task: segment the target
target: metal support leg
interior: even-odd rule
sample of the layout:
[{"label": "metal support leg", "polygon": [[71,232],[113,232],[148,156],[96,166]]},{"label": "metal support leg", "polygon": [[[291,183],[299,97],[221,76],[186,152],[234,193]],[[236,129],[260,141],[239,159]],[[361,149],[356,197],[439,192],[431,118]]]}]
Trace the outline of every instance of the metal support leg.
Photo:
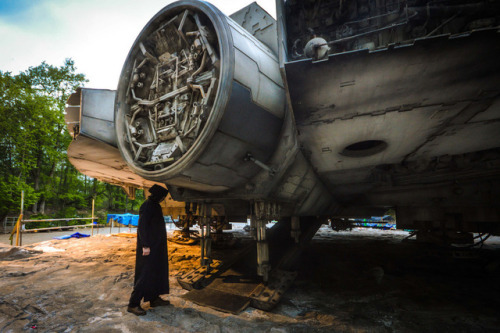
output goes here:
[{"label": "metal support leg", "polygon": [[195,206],[196,204],[194,203],[192,204],[186,201],[185,206],[185,217],[183,222],[181,226],[181,230],[180,233],[182,237],[187,238],[185,239],[190,238],[190,228],[193,218],[193,214],[196,214],[196,208],[192,210],[192,206],[197,207]]},{"label": "metal support leg", "polygon": [[279,204],[263,201],[255,201],[252,219],[256,230],[257,250],[257,274],[263,277],[264,282],[267,282],[269,278],[269,274],[271,270],[271,266],[269,260],[269,251],[268,242],[266,236],[266,225],[268,221],[279,218],[280,208]]},{"label": "metal support leg", "polygon": [[295,241],[295,243],[299,243],[301,233],[300,226],[300,220],[298,216],[292,216],[291,219],[291,236]]},{"label": "metal support leg", "polygon": [[271,267],[269,263],[269,252],[268,243],[266,237],[266,220],[260,219],[256,221],[257,243],[257,275],[262,276],[264,281],[267,282],[269,277],[269,274]]},{"label": "metal support leg", "polygon": [[257,234],[256,221],[254,217],[251,217],[250,222],[250,234],[254,240],[257,240]]},{"label": "metal support leg", "polygon": [[210,218],[211,209],[209,205],[203,204],[200,208],[200,220],[201,238],[200,243],[201,247],[200,266],[207,266],[207,273],[210,269],[211,259],[211,243],[210,226],[211,216]]}]

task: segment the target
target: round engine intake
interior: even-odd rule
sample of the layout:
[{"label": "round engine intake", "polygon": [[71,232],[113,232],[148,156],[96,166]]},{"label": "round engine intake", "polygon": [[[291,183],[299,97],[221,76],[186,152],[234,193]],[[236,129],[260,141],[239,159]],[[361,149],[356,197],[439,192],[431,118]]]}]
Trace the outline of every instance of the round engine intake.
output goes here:
[{"label": "round engine intake", "polygon": [[206,192],[217,192],[240,186],[249,181],[261,169],[255,164],[244,160],[249,152],[254,158],[264,162],[270,159],[275,150],[279,140],[284,117],[285,97],[277,59],[270,49],[261,43],[211,4],[192,0],[176,2],[166,7],[153,17],[136,39],[125,62],[119,83],[115,106],[115,123],[119,148],[130,169],[147,179]]}]

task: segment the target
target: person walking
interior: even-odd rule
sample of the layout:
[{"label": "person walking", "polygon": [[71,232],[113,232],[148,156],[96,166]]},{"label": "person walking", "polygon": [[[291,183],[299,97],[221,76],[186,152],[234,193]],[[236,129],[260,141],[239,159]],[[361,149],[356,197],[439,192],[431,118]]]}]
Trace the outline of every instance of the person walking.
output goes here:
[{"label": "person walking", "polygon": [[140,304],[142,298],[146,302],[150,301],[150,307],[167,306],[170,302],[162,299],[160,295],[169,294],[169,274],[167,240],[165,224],[161,207],[160,202],[164,200],[168,194],[168,190],[161,186],[155,184],[149,189],[150,195],[146,201],[141,206],[139,212],[139,221],[137,234],[136,261],[134,287],[128,304],[127,311],[139,316],[147,314]]}]

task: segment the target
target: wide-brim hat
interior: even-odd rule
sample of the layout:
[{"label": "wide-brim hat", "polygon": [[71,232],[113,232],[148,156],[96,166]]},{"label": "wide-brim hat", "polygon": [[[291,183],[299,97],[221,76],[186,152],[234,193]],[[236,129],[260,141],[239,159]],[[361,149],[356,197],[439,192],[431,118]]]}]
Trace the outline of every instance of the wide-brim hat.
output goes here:
[{"label": "wide-brim hat", "polygon": [[157,197],[164,197],[168,194],[168,190],[165,188],[156,184],[149,189],[149,192],[153,195]]}]

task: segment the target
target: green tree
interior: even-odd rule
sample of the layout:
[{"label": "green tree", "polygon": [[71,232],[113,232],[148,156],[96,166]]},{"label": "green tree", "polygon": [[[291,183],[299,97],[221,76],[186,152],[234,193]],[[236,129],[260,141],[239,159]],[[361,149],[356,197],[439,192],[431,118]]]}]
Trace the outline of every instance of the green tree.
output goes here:
[{"label": "green tree", "polygon": [[53,199],[54,175],[58,162],[65,158],[65,151],[71,140],[66,130],[64,119],[65,104],[71,93],[75,91],[77,87],[82,86],[86,80],[84,75],[75,73],[76,70],[73,59],[66,59],[64,65],[60,67],[49,65],[44,62],[40,65],[35,67],[31,67],[26,71],[20,74],[20,78],[29,89],[32,94],[46,98],[51,101],[50,106],[51,111],[42,115],[44,121],[39,122],[38,132],[45,133],[43,138],[38,137],[37,148],[35,149],[36,161],[35,167],[32,171],[33,185],[36,192],[40,195],[40,199],[33,207],[33,213],[39,212],[44,213],[46,200]]},{"label": "green tree", "polygon": [[32,129],[37,127],[35,123],[38,114],[45,115],[47,106],[47,97],[33,95],[26,91],[26,87],[18,76],[13,76],[9,73],[0,73],[0,134],[0,149],[3,153],[0,156],[0,217],[4,215],[15,206],[19,205],[20,190],[26,190],[25,203],[30,204],[36,202],[39,196],[29,182],[30,172],[36,164],[36,159],[33,153],[35,149],[37,133]]},{"label": "green tree", "polygon": [[44,62],[17,75],[0,71],[0,222],[7,213],[15,214],[19,211],[20,195],[22,189],[25,193],[25,210],[41,216],[48,213],[55,217],[72,217],[80,214],[88,216],[93,198],[96,206],[103,216],[108,211],[117,212],[136,211],[144,199],[142,191],[137,191],[136,200],[128,200],[123,190],[119,187],[103,183],[79,173],[67,159],[66,150],[71,140],[64,121],[65,104],[71,93],[86,82],[84,75],[76,73],[75,65],[71,59],[67,59],[62,66],[58,67],[50,65]]},{"label": "green tree", "polygon": [[0,218],[9,213],[18,201],[18,194],[21,189],[25,189],[25,205],[32,205],[33,213],[44,212],[46,201],[54,198],[54,187],[58,178],[56,174],[65,164],[65,151],[71,139],[65,128],[64,115],[65,102],[69,96],[78,86],[82,86],[86,81],[84,75],[75,73],[76,69],[73,60],[67,59],[63,66],[57,67],[43,63],[39,66],[33,67],[17,75],[0,71],[0,149],[3,153],[0,157]]}]

